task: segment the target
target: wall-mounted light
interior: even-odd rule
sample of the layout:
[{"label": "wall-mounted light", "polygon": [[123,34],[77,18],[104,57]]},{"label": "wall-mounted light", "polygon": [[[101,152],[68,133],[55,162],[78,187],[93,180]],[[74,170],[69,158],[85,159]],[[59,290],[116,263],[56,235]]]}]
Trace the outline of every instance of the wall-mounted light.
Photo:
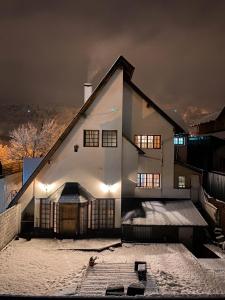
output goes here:
[{"label": "wall-mounted light", "polygon": [[74,145],[74,152],[78,152],[79,146],[80,145]]},{"label": "wall-mounted light", "polygon": [[114,193],[116,192],[118,188],[118,184],[117,183],[115,184],[111,184],[113,185],[101,183],[100,187],[103,192],[108,193]]}]

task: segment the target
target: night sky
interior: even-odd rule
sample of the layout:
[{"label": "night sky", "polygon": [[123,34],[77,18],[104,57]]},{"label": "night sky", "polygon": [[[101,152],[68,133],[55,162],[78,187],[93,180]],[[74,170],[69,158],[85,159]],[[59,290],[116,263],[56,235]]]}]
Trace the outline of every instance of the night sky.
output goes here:
[{"label": "night sky", "polygon": [[220,110],[225,102],[225,1],[190,1],[128,0],[88,0],[84,1],[54,0],[0,0],[0,98],[2,103],[66,104],[80,107],[83,99],[83,82],[90,81],[96,84],[120,54],[124,56],[136,67],[133,80],[146,94],[162,107],[175,109],[182,114],[197,115],[202,112]]}]

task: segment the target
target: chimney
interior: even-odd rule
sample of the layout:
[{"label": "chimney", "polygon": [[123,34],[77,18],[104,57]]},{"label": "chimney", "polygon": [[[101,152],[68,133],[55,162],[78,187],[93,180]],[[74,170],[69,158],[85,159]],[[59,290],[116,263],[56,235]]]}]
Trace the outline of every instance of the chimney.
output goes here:
[{"label": "chimney", "polygon": [[84,83],[84,103],[86,102],[92,93],[92,84],[90,83]]}]

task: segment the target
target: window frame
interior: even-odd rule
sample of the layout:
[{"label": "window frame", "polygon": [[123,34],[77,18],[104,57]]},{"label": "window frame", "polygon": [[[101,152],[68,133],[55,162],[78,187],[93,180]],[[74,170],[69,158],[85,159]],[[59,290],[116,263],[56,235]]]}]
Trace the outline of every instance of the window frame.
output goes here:
[{"label": "window frame", "polygon": [[[99,147],[99,140],[100,134],[100,130],[92,129],[84,129],[83,132],[83,147],[87,147],[94,148]],[[89,145],[86,145],[86,132],[88,131],[93,131],[98,133],[98,141],[97,145],[92,145],[94,146]]]},{"label": "window frame", "polygon": [[[108,130],[102,130],[102,147],[107,148],[117,148],[118,146],[118,130],[110,130],[106,129]],[[105,145],[103,144],[104,136],[104,132],[115,132],[116,134],[116,145],[114,146]],[[107,139],[107,143],[109,143],[109,142]],[[108,138],[108,134],[107,137]]]},{"label": "window frame", "polygon": [[[137,179],[136,186],[137,188],[148,189],[160,189],[161,187],[161,174],[159,173],[137,173]],[[159,178],[159,185],[157,186],[155,186],[155,182],[156,178],[154,177],[158,176]],[[145,185],[142,185],[141,175],[145,175],[145,177],[144,182],[145,180]],[[151,178],[151,182],[150,180],[149,182],[149,178]],[[150,185],[148,185],[149,183],[150,182]],[[140,178],[139,176],[140,174]]]},{"label": "window frame", "polygon": [[[135,135],[134,138],[135,145],[137,145],[139,148],[144,149],[157,149],[157,150],[161,149],[162,136],[160,134],[148,135],[144,135],[144,134],[142,135],[138,134],[140,135]],[[156,147],[157,142],[155,141],[157,140],[156,137],[159,137],[159,147]],[[139,136],[140,140],[140,145],[137,143],[136,142]],[[152,146],[154,147],[149,147],[150,143],[151,144],[150,140],[151,140],[152,137]],[[144,137],[146,137],[146,142],[143,142],[142,139]],[[146,147],[142,147],[142,144],[146,144]]]}]

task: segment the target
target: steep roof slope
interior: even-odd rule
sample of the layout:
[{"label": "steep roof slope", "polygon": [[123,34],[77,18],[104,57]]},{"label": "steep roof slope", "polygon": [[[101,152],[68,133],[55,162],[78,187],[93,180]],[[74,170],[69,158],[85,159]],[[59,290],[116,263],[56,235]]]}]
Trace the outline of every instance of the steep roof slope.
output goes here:
[{"label": "steep roof slope", "polygon": [[84,104],[71,122],[56,142],[38,166],[34,171],[26,182],[22,187],[15,197],[11,202],[8,207],[15,205],[23,194],[27,189],[34,179],[39,173],[41,170],[47,163],[59,147],[69,134],[76,124],[82,115],[84,115],[87,110],[91,105],[94,101],[98,93],[106,84],[110,79],[114,73],[118,69],[122,69],[124,73],[124,79],[142,98],[146,101],[148,105],[153,107],[155,109],[174,127],[175,131],[180,132],[184,132],[184,130],[162,110],[149,98],[133,83],[131,81],[132,76],[135,68],[121,55],[115,62],[100,82],[93,92],[89,98]]}]

